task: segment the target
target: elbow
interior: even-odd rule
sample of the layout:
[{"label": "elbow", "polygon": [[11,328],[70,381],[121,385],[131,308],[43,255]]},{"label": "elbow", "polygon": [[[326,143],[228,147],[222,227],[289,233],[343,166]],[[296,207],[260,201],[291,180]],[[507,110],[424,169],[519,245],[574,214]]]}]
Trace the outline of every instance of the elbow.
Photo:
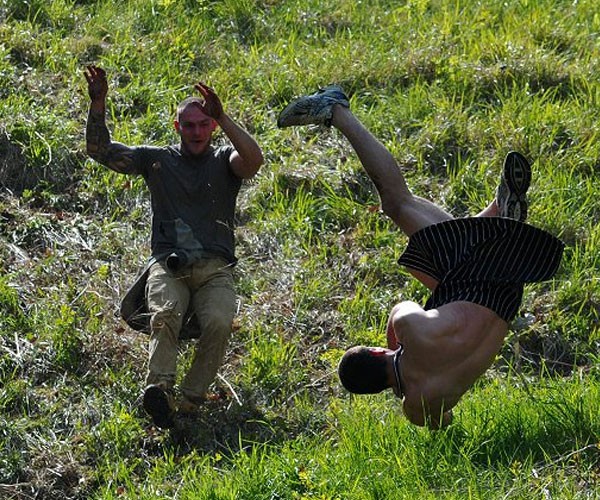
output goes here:
[{"label": "elbow", "polygon": [[253,169],[255,173],[257,172],[264,163],[264,156],[261,150],[259,149],[253,160]]},{"label": "elbow", "polygon": [[418,407],[414,408],[410,405],[405,396],[403,407],[403,412],[408,421],[412,424],[421,427],[425,426],[427,422],[426,416],[423,407]]},{"label": "elbow", "polygon": [[381,210],[391,219],[395,222],[400,220],[400,214],[402,207],[402,202],[399,198],[399,195],[391,193],[380,194],[381,206]]},{"label": "elbow", "polygon": [[262,152],[259,152],[258,154],[249,159],[245,161],[243,169],[241,173],[241,177],[248,179],[253,177],[256,175],[260,168],[264,163],[264,158]]},{"label": "elbow", "polygon": [[438,408],[436,404],[435,412],[431,409],[426,401],[422,401],[422,404],[414,407],[407,404],[405,398],[405,402],[403,406],[404,413],[407,419],[414,425],[421,427],[426,427],[431,430],[439,430],[444,428],[451,424],[453,419],[452,410],[444,410],[443,406]]}]

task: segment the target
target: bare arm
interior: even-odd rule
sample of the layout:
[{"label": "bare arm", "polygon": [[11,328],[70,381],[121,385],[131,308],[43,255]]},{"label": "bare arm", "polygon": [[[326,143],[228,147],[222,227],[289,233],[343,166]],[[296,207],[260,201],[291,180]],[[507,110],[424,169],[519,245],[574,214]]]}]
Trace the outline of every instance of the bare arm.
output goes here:
[{"label": "bare arm", "polygon": [[252,136],[224,113],[222,118],[218,122],[224,132],[230,140],[236,151],[231,155],[230,162],[233,170],[236,175],[241,178],[251,178],[257,173],[264,160],[262,152],[260,148]]},{"label": "bare arm", "polygon": [[405,301],[395,306],[390,315],[388,326],[388,338],[392,335],[405,348],[404,361],[404,379],[408,389],[403,402],[403,413],[414,425],[425,426],[431,429],[440,429],[450,424],[452,420],[451,408],[459,400],[453,393],[446,394],[447,391],[436,382],[440,377],[449,378],[444,367],[449,363],[454,364],[456,360],[446,357],[451,351],[448,346],[448,336],[452,336],[457,329],[458,324],[455,315],[440,315],[437,310],[425,311],[419,304],[409,301]]},{"label": "bare arm", "polygon": [[133,149],[123,144],[111,141],[110,134],[105,122],[106,104],[106,98],[108,87],[105,70],[95,66],[89,66],[84,74],[88,84],[88,91],[91,101],[86,126],[86,151],[89,156],[103,165],[120,173],[131,173],[133,160]]},{"label": "bare arm", "polygon": [[407,325],[405,319],[412,313],[418,313],[423,312],[423,309],[416,303],[409,301],[405,301],[395,305],[392,309],[389,315],[386,329],[387,347],[392,350],[396,350],[404,343],[404,329]]},{"label": "bare arm", "polygon": [[398,306],[393,319],[395,333],[405,348],[403,359],[403,372],[406,389],[403,409],[410,421],[418,425],[425,425],[434,429],[443,427],[451,422],[452,415],[450,410],[456,405],[462,396],[489,367],[500,349],[507,330],[507,324],[494,313],[483,306],[466,302],[455,302],[426,311],[422,310],[415,304],[408,302]]},{"label": "bare arm", "polygon": [[236,151],[232,155],[230,159],[231,166],[235,174],[241,178],[250,178],[254,176],[264,161],[264,158],[260,147],[252,136],[225,113],[220,100],[214,90],[201,82],[194,86],[202,95],[205,101],[203,111],[217,122],[232,144]]},{"label": "bare arm", "polygon": [[426,311],[417,303],[410,301],[404,301],[395,305],[390,314],[388,322],[388,346],[395,339],[398,345],[412,344],[411,340],[416,336],[421,340],[427,335],[429,331],[436,331],[440,325],[431,318],[427,317],[431,315]]},{"label": "bare arm", "polygon": [[386,330],[387,344],[388,349],[396,351],[400,346],[400,345],[396,336],[393,324],[393,320],[394,310],[392,312],[389,317]]},{"label": "bare arm", "polygon": [[432,404],[422,401],[422,404],[413,407],[410,402],[405,399],[403,403],[403,411],[408,420],[415,425],[420,426],[426,426],[430,429],[437,430],[444,428],[451,424],[453,419],[453,414],[452,409],[444,411],[444,406],[443,402],[436,402]]}]

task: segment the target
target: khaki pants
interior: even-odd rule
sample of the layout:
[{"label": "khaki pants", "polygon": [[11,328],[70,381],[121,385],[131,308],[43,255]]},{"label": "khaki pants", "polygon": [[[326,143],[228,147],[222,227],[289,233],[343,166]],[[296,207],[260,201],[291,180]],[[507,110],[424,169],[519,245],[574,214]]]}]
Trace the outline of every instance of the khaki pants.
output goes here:
[{"label": "khaki pants", "polygon": [[146,292],[148,307],[151,317],[150,324],[151,328],[147,384],[163,383],[168,389],[175,385],[179,334],[186,311],[190,305],[194,308],[202,333],[196,344],[193,361],[181,384],[181,393],[192,400],[203,398],[214,379],[223,360],[231,332],[236,303],[236,298],[231,267],[223,258],[203,259],[172,274],[161,261],[152,265],[148,278]]}]

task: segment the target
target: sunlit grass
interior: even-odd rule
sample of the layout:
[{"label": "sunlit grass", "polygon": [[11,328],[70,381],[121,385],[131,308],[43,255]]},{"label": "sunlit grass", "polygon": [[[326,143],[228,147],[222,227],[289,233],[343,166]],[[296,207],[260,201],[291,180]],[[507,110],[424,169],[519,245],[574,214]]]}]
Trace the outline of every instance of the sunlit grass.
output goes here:
[{"label": "sunlit grass", "polygon": [[[598,485],[598,389],[600,198],[596,182],[600,152],[599,26],[596,1],[449,2],[440,0],[351,2],[344,0],[242,1],[174,0],[80,1],[0,0],[0,375],[0,497],[36,492],[37,498],[178,499],[593,498]],[[457,407],[455,424],[438,434],[411,426],[400,415],[400,403],[390,395],[351,397],[339,387],[334,368],[343,350],[356,343],[384,345],[388,310],[400,299],[424,301],[427,291],[396,265],[407,240],[379,210],[377,195],[348,144],[337,131],[311,127],[277,130],[276,114],[290,99],[334,81],[345,87],[355,113],[394,154],[416,194],[432,198],[457,216],[474,215],[493,199],[502,160],[510,149],[520,150],[533,161],[530,220],[568,243],[556,281],[528,287],[521,313],[495,365]],[[148,429],[139,404],[148,339],[123,328],[117,313],[118,301],[147,257],[150,207],[143,180],[122,177],[85,158],[84,131],[88,101],[83,70],[91,62],[108,69],[110,89],[107,117],[114,139],[132,144],[177,142],[172,123],[175,105],[201,79],[217,89],[227,111],[256,137],[268,159],[257,178],[243,188],[239,205],[238,252],[239,324],[215,391],[226,395],[202,408],[199,418],[172,435]]]}]

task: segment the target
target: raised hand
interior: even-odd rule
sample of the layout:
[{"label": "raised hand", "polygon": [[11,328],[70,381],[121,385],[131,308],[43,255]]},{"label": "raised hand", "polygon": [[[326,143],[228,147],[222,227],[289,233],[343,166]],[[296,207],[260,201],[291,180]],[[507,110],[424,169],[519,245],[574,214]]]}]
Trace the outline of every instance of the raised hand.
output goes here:
[{"label": "raised hand", "polygon": [[92,65],[88,65],[84,74],[88,84],[88,92],[89,96],[92,101],[104,101],[108,91],[108,86],[105,69]]},{"label": "raised hand", "polygon": [[215,91],[210,87],[201,82],[200,82],[195,85],[195,89],[198,90],[204,99],[204,103],[202,107],[202,111],[207,115],[214,119],[214,120],[218,120],[223,114],[223,107],[221,102]]}]

